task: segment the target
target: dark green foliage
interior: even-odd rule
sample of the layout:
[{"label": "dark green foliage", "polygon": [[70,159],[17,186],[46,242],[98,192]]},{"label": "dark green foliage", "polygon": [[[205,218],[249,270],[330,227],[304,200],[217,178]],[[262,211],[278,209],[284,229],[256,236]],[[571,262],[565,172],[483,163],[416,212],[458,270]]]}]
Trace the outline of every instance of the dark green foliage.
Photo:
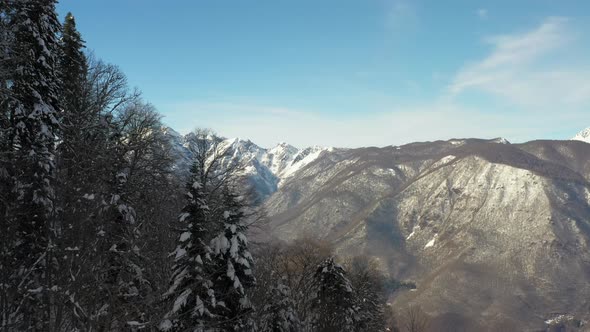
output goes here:
[{"label": "dark green foliage", "polygon": [[210,275],[214,272],[215,266],[211,259],[212,251],[208,244],[212,237],[210,212],[206,193],[203,190],[202,178],[199,164],[195,163],[191,170],[192,177],[187,186],[187,203],[183,209],[179,219],[181,227],[174,256],[174,263],[170,289],[164,295],[165,299],[171,299],[172,307],[165,316],[165,320],[160,325],[160,329],[166,331],[182,331],[192,327],[209,325],[213,319],[213,312],[217,302],[213,288],[213,283],[210,279]]},{"label": "dark green foliage", "polygon": [[[62,85],[61,96],[61,103],[65,112],[70,113],[68,121],[65,125],[74,126],[85,120],[80,119],[85,112],[88,105],[84,105],[86,98],[81,98],[85,93],[87,74],[88,69],[86,57],[82,51],[85,46],[80,34],[76,29],[76,24],[75,19],[72,13],[68,13],[65,18],[61,41],[62,52],[59,61]],[[78,131],[82,128],[78,126]]]},{"label": "dark green foliage", "polygon": [[59,129],[59,81],[57,69],[57,60],[59,52],[57,37],[60,26],[55,13],[55,1],[48,0],[28,1],[24,0],[14,3],[8,23],[12,45],[9,52],[14,70],[9,78],[10,84],[4,87],[9,89],[4,116],[9,126],[3,135],[11,162],[3,172],[9,177],[13,201],[6,206],[4,226],[13,236],[6,253],[13,259],[5,262],[12,273],[8,281],[8,293],[13,306],[8,322],[15,321],[23,329],[45,330],[49,328],[51,317],[50,303],[53,296],[52,280],[56,267],[53,263],[54,213],[55,142]]}]

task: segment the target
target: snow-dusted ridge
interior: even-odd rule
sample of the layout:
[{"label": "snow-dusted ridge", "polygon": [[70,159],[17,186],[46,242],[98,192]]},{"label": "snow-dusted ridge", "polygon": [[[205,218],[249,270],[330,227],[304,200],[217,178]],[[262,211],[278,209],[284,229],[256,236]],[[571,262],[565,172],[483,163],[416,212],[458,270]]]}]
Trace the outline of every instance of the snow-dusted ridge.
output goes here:
[{"label": "snow-dusted ridge", "polygon": [[492,140],[493,143],[504,144],[510,144],[510,142],[506,139],[502,137],[499,137]]},{"label": "snow-dusted ridge", "polygon": [[588,143],[590,143],[590,127],[588,127],[580,132],[575,136],[571,139],[573,140],[582,141]]},{"label": "snow-dusted ridge", "polygon": [[[285,142],[280,143],[269,149],[262,148],[251,141],[238,138],[222,138],[219,147],[224,151],[228,151],[227,158],[239,161],[244,166],[244,170],[256,192],[260,193],[261,198],[265,198],[276,191],[285,181],[307,165],[313,162],[325,151],[333,151],[331,147],[315,146],[299,149]],[[170,128],[166,127],[161,130],[170,139],[173,150],[177,156],[175,168],[182,173],[188,170],[192,161],[191,153],[188,146],[193,134],[182,135]]]},{"label": "snow-dusted ridge", "polygon": [[[322,152],[327,151],[331,151],[334,149],[319,146],[315,146],[299,149],[287,143],[282,142],[269,149],[262,148],[249,140],[244,140],[237,138],[223,140],[222,145],[224,149],[230,149],[232,152],[230,156],[247,163],[255,163],[265,167],[267,170],[277,178],[279,185],[282,180],[289,178],[299,170],[319,157]],[[249,171],[254,172],[251,166]]]}]

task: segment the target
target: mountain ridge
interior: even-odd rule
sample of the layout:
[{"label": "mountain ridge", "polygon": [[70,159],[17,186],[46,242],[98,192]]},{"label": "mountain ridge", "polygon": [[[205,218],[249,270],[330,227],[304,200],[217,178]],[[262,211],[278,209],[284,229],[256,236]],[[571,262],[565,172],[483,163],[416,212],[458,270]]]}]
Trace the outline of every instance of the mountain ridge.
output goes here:
[{"label": "mountain ridge", "polygon": [[[271,148],[266,149],[259,146],[251,141],[238,138],[211,137],[208,139],[217,139],[221,150],[226,155],[221,162],[227,164],[229,160],[239,160],[244,168],[243,172],[257,196],[258,201],[262,201],[275,192],[282,183],[294,174],[301,168],[312,162],[325,151],[334,151],[333,147],[312,146],[300,149],[286,143],[282,142]],[[168,127],[164,127],[162,131],[170,140],[176,161],[174,169],[181,174],[187,174],[193,158],[189,145],[194,138],[193,132],[183,135]]]},{"label": "mountain ridge", "polygon": [[[245,162],[247,175],[260,196],[259,202],[268,215],[269,223],[258,235],[289,241],[306,234],[312,234],[332,244],[340,256],[363,254],[377,258],[383,271],[400,280],[413,280],[418,287],[413,291],[400,291],[391,298],[392,306],[400,312],[408,304],[420,305],[434,320],[451,321],[457,326],[469,326],[469,330],[487,331],[510,330],[544,330],[563,323],[562,316],[580,324],[589,320],[590,276],[590,145],[577,140],[538,140],[515,144],[501,138],[491,139],[451,139],[446,141],[418,142],[395,146],[342,149],[314,147],[300,150],[284,142],[265,150],[248,140],[222,140],[221,147],[232,152],[228,156]],[[175,137],[181,145],[186,138]]]},{"label": "mountain ridge", "polygon": [[502,326],[515,330],[535,330],[548,328],[547,320],[553,324],[556,313],[587,320],[586,299],[590,292],[590,218],[590,145],[575,141],[553,141],[541,140],[518,144],[500,144],[494,140],[465,139],[416,143],[395,147],[349,149],[323,155],[286,182],[263,204],[271,219],[271,230],[276,237],[288,241],[304,234],[315,234],[332,243],[340,255],[363,254],[379,258],[383,269],[396,278],[414,280],[418,286],[415,291],[398,293],[391,301],[400,310],[408,303],[419,305],[434,317],[454,317],[458,324],[473,326],[472,330],[495,331]]}]

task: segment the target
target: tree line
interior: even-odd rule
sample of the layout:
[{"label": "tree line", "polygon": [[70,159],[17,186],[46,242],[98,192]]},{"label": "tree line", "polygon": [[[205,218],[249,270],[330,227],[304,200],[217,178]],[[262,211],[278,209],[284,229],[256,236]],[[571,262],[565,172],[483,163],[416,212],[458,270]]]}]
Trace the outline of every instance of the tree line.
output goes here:
[{"label": "tree line", "polygon": [[366,258],[337,258],[329,244],[306,237],[290,243],[250,243],[247,236],[251,225],[265,216],[253,206],[237,160],[228,159],[229,152],[211,131],[197,129],[188,145],[194,159],[188,176],[175,170],[175,154],[156,109],[144,100],[138,90],[130,88],[122,71],[85,51],[85,44],[71,13],[60,24],[53,0],[7,0],[0,2],[0,331],[374,331],[395,331],[395,323],[386,304],[386,279],[373,260]]}]

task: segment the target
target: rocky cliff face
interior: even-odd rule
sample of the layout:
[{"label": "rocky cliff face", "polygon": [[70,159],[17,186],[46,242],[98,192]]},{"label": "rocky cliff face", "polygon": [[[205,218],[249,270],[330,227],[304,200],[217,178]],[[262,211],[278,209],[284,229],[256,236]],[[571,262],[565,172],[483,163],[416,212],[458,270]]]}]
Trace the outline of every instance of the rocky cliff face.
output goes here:
[{"label": "rocky cliff face", "polygon": [[380,258],[383,268],[398,278],[414,280],[418,286],[415,291],[396,294],[393,305],[400,307],[408,303],[420,304],[427,312],[444,320],[451,316],[454,324],[492,331],[505,328],[520,330],[546,328],[547,323],[563,314],[588,319],[590,284],[590,144],[574,141],[537,141],[516,145],[500,140],[452,140],[447,142],[417,143],[395,147],[336,150],[322,155],[283,183],[264,205],[270,215],[275,236],[288,240],[305,233],[319,235],[334,243],[341,254],[369,254]]}]

